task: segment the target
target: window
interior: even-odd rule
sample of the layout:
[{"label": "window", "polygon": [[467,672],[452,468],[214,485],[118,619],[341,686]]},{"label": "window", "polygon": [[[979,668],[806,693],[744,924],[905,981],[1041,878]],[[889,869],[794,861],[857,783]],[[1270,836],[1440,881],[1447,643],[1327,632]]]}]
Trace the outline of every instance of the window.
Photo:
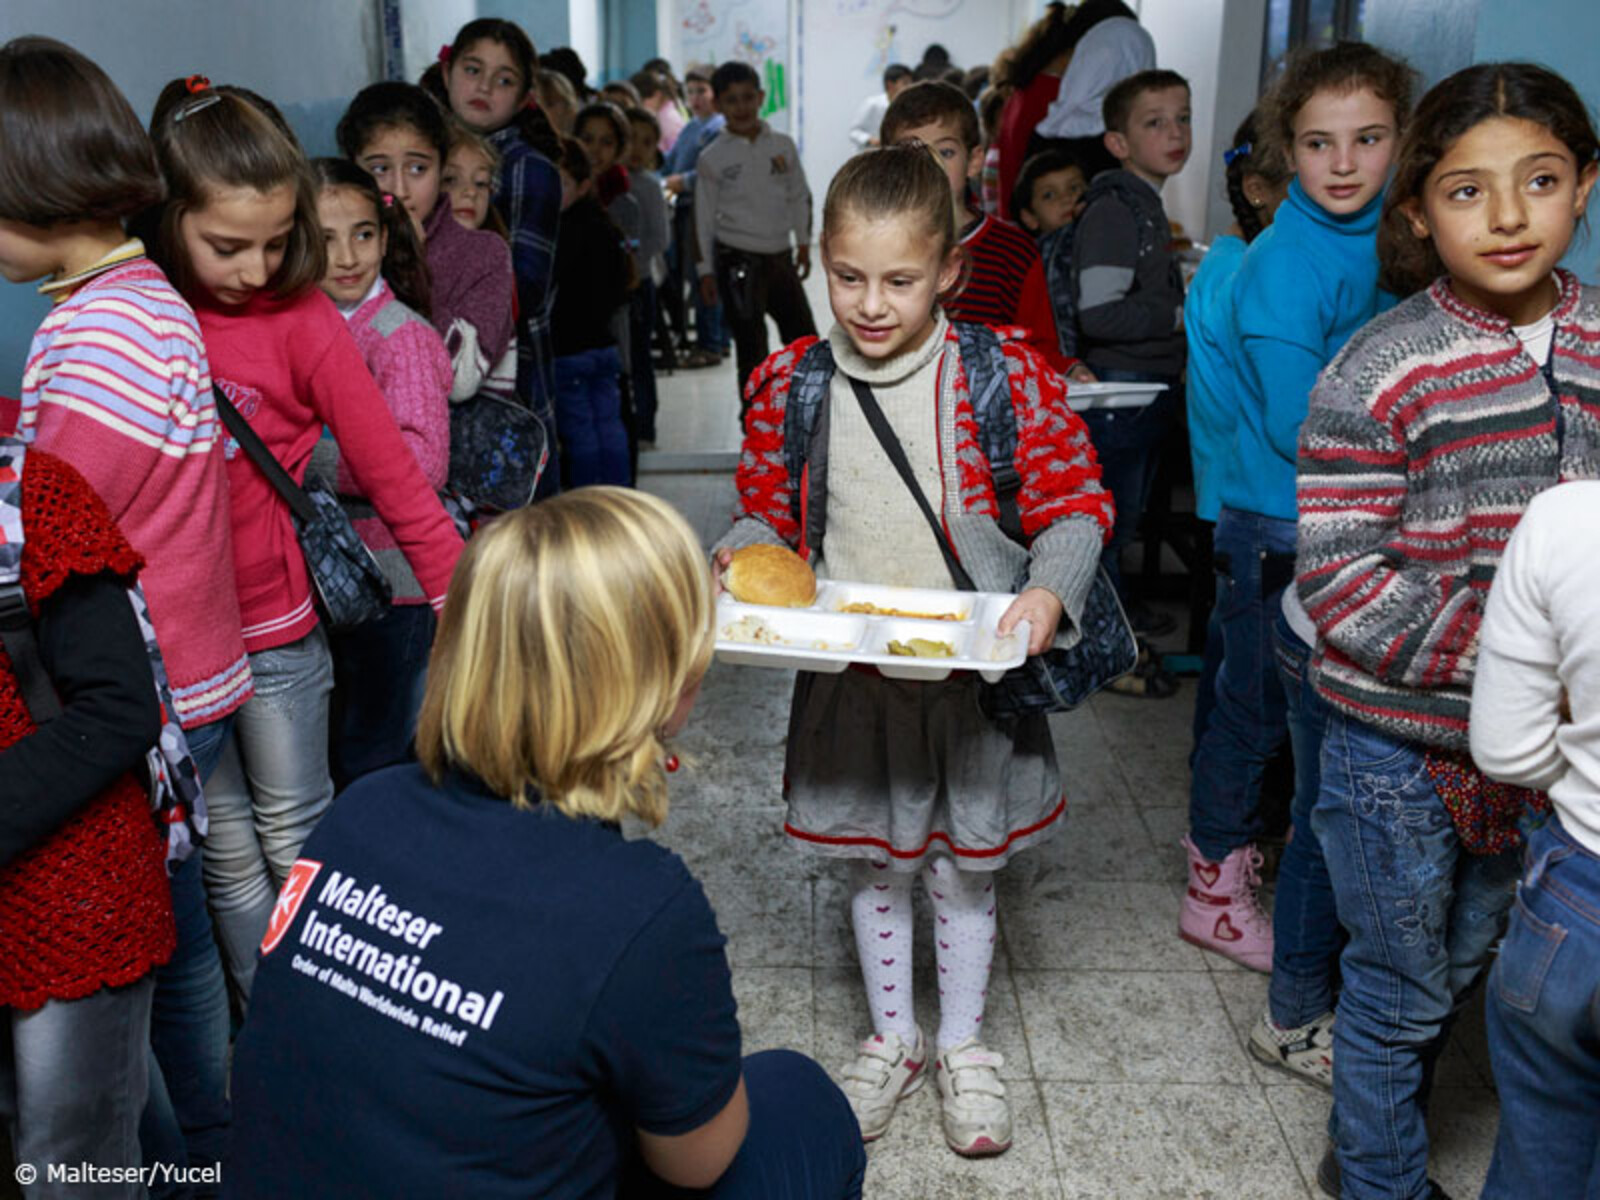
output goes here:
[{"label": "window", "polygon": [[1262,75],[1263,88],[1270,80],[1287,52],[1303,47],[1322,48],[1343,40],[1359,40],[1362,36],[1365,0],[1269,0],[1263,52]]}]

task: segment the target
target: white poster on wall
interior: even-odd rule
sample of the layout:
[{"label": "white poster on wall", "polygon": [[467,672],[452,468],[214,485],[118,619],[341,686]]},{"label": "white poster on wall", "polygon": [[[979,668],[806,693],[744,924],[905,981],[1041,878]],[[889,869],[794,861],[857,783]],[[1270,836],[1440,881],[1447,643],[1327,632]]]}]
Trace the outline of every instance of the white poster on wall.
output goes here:
[{"label": "white poster on wall", "polygon": [[792,133],[795,98],[792,92],[789,0],[678,0],[674,32],[680,64],[700,63],[714,66],[729,61],[745,62],[756,69],[766,96],[760,115],[777,130]]},{"label": "white poster on wall", "polygon": [[916,67],[930,43],[944,45],[956,66],[967,68],[988,63],[1024,29],[1038,0],[799,0],[799,53],[796,60],[803,128],[800,142],[803,159],[814,192],[820,195],[835,171],[856,150],[847,133],[865,99],[883,90],[882,73],[891,62]]}]

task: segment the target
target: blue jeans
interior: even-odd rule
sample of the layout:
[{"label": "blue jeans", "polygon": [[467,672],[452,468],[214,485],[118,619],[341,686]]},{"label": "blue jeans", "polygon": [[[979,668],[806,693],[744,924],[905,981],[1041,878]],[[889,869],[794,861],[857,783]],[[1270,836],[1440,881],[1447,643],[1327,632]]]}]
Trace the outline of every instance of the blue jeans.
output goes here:
[{"label": "blue jeans", "polygon": [[257,949],[266,929],[276,897],[304,842],[332,800],[333,788],[328,765],[329,698],[332,687],[332,665],[326,637],[320,626],[297,642],[250,654],[256,694],[236,713],[235,734],[207,788],[211,824],[204,860],[204,877],[228,971],[241,997],[247,999],[253,979]]},{"label": "blue jeans", "polygon": [[335,788],[339,791],[364,774],[407,761],[421,702],[436,621],[428,604],[393,605],[383,617],[332,633],[329,638],[335,681],[332,706],[329,758]]},{"label": "blue jeans", "polygon": [[1342,979],[1335,1029],[1334,1107],[1329,1129],[1342,1171],[1344,1200],[1410,1200],[1427,1195],[1428,1141],[1423,1114],[1433,1068],[1453,1014],[1486,965],[1513,898],[1518,869],[1516,853],[1477,857],[1462,850],[1451,820],[1424,766],[1424,749],[1334,711],[1329,714],[1323,745],[1320,791],[1311,821],[1323,848],[1341,922],[1350,937],[1341,957]]},{"label": "blue jeans", "polygon": [[1089,432],[1101,469],[1102,483],[1112,495],[1116,514],[1111,537],[1102,551],[1101,562],[1125,603],[1128,598],[1121,571],[1121,552],[1135,539],[1159,462],[1160,450],[1173,425],[1178,405],[1176,379],[1108,368],[1094,368],[1097,377],[1104,382],[1161,382],[1170,386],[1145,407],[1118,409],[1091,409],[1081,414]]},{"label": "blue jeans", "polygon": [[[1197,682],[1195,704],[1191,725],[1191,749],[1188,759],[1190,770],[1194,770],[1203,738],[1215,706],[1215,685],[1223,654],[1222,626],[1218,608],[1213,601],[1208,617],[1201,672]],[[1214,543],[1214,523],[1210,535]]]},{"label": "blue jeans", "polygon": [[132,1167],[140,1166],[139,1119],[148,1087],[150,1007],[155,982],[150,973],[130,985],[102,989],[73,1001],[52,1000],[31,1011],[0,1007],[0,1118],[9,1125],[14,1163],[36,1167],[38,1181],[24,1189],[28,1198],[96,1196],[143,1197],[146,1190],[137,1183],[91,1186],[48,1181],[48,1165]]},{"label": "blue jeans", "polygon": [[1292,566],[1296,534],[1295,523],[1223,507],[1215,528],[1216,613],[1222,629],[1223,657],[1215,679],[1213,706],[1194,762],[1190,806],[1191,837],[1202,856],[1218,862],[1238,848],[1254,842],[1262,832],[1260,793],[1266,765],[1287,737],[1284,694],[1275,664],[1272,628]]},{"label": "blue jeans", "polygon": [[618,379],[622,365],[615,345],[556,358],[554,365],[556,382],[555,409],[566,473],[565,486],[576,487],[594,484],[628,485],[630,474],[628,439],[621,417]]},{"label": "blue jeans", "polygon": [[1274,619],[1274,640],[1295,764],[1294,798],[1291,810],[1292,831],[1279,865],[1273,914],[1274,956],[1269,988],[1269,1009],[1272,1019],[1283,1027],[1298,1027],[1310,1023],[1333,1009],[1342,937],[1326,863],[1312,823],[1312,812],[1319,794],[1321,749],[1330,708],[1314,688],[1309,672],[1312,650],[1292,629],[1279,608]]},{"label": "blue jeans", "polygon": [[[206,900],[203,877],[203,846],[173,871],[170,882],[178,940],[172,959],[156,969],[150,1033],[149,1095],[138,1130],[146,1164],[205,1165],[223,1158],[232,1114],[226,1094],[230,1017],[225,979]],[[203,784],[211,778],[234,726],[231,715],[184,732]],[[152,1197],[209,1194],[184,1188],[163,1188],[159,1180],[151,1185]]]},{"label": "blue jeans", "polygon": [[1600,987],[1600,858],[1583,847],[1553,819],[1529,836],[1526,875],[1518,890],[1505,941],[1491,973],[1487,1012],[1489,1050],[1501,1108],[1499,1133],[1483,1199],[1518,1200],[1531,1196],[1600,1197]]},{"label": "blue jeans", "polygon": [[659,1184],[623,1190],[618,1194],[647,1194],[660,1200],[701,1197],[711,1200],[853,1200],[861,1196],[866,1159],[858,1124],[842,1092],[814,1060],[791,1050],[770,1050],[745,1057],[743,1067],[749,1106],[749,1127],[744,1141],[728,1169],[713,1187],[703,1190],[680,1189]]}]

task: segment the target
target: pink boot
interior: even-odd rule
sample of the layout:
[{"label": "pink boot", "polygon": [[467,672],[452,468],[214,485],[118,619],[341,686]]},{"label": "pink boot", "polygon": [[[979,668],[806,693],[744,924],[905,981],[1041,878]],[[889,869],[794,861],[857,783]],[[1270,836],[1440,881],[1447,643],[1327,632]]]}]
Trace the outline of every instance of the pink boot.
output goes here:
[{"label": "pink boot", "polygon": [[1252,844],[1235,849],[1221,863],[1206,860],[1186,835],[1182,843],[1188,854],[1188,886],[1180,911],[1179,935],[1187,942],[1219,954],[1253,970],[1270,974],[1273,955],[1272,921],[1262,909],[1257,896],[1262,855]]}]

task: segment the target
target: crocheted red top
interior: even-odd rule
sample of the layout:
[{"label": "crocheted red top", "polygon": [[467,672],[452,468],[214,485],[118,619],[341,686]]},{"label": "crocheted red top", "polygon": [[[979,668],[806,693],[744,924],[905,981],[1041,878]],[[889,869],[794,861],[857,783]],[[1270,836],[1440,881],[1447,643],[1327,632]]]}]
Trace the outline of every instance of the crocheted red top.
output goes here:
[{"label": "crocheted red top", "polygon": [[[49,1000],[79,999],[102,987],[132,983],[172,956],[175,932],[161,839],[143,789],[129,774],[97,797],[54,834],[0,870],[0,1006],[33,1010]],[[30,448],[25,461],[21,494],[25,538],[20,581],[33,611],[72,575],[91,575],[107,570],[131,577],[142,561],[119,531],[105,505],[71,466],[46,453]],[[0,749],[10,746],[36,728],[19,694],[10,660],[0,648]]]}]

